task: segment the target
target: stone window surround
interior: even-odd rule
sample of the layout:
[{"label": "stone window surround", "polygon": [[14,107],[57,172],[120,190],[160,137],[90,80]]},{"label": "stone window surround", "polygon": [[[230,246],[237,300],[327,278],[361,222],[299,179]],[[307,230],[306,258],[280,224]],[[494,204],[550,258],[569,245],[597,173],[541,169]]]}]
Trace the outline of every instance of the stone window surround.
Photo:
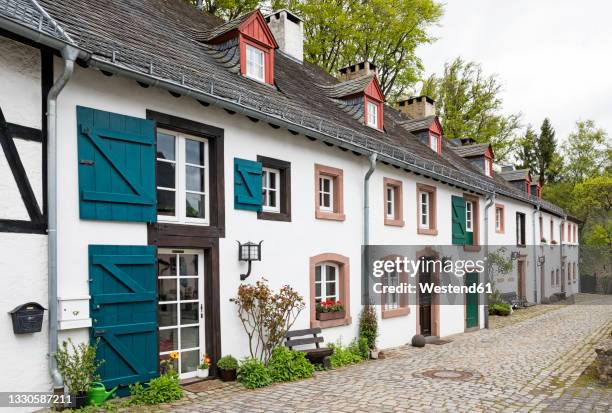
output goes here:
[{"label": "stone window surround", "polygon": [[496,225],[495,228],[496,233],[500,233],[501,234],[505,233],[505,208],[503,204],[496,203],[495,206],[495,219],[496,221],[497,209],[501,209],[500,220],[500,229],[498,230]]},{"label": "stone window surround", "polygon": [[464,193],[463,197],[466,201],[470,201],[472,204],[472,222],[473,244],[469,245],[464,245],[464,251],[480,251],[479,238],[479,198],[476,196]]},{"label": "stone window surround", "polygon": [[[417,194],[416,199],[416,203],[417,207],[416,212],[417,218],[416,222],[417,226],[417,234],[426,235],[438,235],[436,213],[437,210],[436,205],[437,199],[436,195],[437,189],[435,186],[427,185],[428,184],[416,183],[416,190]],[[425,192],[429,193],[429,228],[421,228],[419,224],[420,222],[420,192]]]},{"label": "stone window surround", "polygon": [[[384,220],[384,225],[402,227],[404,226],[403,213],[403,181],[384,177],[383,180],[384,188],[383,192]],[[394,218],[392,219],[388,218],[387,213],[387,188],[392,188],[394,192]]]},{"label": "stone window surround", "polygon": [[[335,168],[318,164],[314,164],[314,169],[315,191],[314,190],[315,206],[315,218],[319,219],[341,221],[345,220],[343,197],[343,169]],[[333,180],[333,212],[323,211],[320,210],[319,199],[319,179],[320,175],[330,176]]]},{"label": "stone window surround", "polygon": [[[409,304],[408,297],[406,293],[399,293],[399,304],[398,308],[390,309],[386,309],[386,294],[381,294],[381,318],[385,319],[403,316],[410,314],[410,309]],[[404,272],[399,272],[399,283],[409,283],[408,274]],[[400,256],[393,255],[382,258],[382,260],[394,260]]]},{"label": "stone window surround", "polygon": [[[350,266],[348,257],[334,253],[322,253],[310,258],[309,263],[310,268],[309,270],[310,276],[309,289],[310,293],[309,298],[310,328],[318,327],[323,328],[327,328],[345,325],[350,325],[352,321],[350,310]],[[339,279],[338,283],[339,289],[338,296],[344,307],[346,316],[342,319],[328,320],[324,321],[316,320],[315,291],[315,278],[316,266],[325,262],[330,262],[336,264],[339,270]]]}]

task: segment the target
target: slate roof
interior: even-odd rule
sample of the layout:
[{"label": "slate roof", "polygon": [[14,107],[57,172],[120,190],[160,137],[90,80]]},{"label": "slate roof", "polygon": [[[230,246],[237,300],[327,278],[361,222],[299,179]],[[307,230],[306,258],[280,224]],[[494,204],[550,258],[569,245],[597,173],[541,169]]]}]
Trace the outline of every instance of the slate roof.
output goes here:
[{"label": "slate roof", "polygon": [[500,172],[499,175],[506,180],[510,182],[514,181],[523,180],[527,180],[529,175],[530,171],[529,169],[520,169],[518,170]]},{"label": "slate roof", "polygon": [[[228,31],[241,23],[236,21],[226,24],[217,17],[204,13],[180,0],[106,0],[102,2],[91,0],[38,0],[50,17],[49,22],[56,21],[64,31],[44,32],[50,36],[67,41],[71,39],[78,48],[87,52],[89,64],[112,72],[119,70],[137,79],[147,79],[161,87],[182,91],[195,96],[200,95],[216,104],[226,108],[239,106],[250,110],[265,121],[294,125],[305,133],[346,148],[353,148],[362,153],[376,152],[385,161],[406,169],[482,193],[498,192],[534,204],[540,202],[534,197],[519,193],[502,179],[491,180],[451,150],[445,141],[442,156],[438,156],[407,130],[405,124],[411,118],[386,105],[384,112],[385,131],[375,130],[364,125],[362,117],[350,113],[325,93],[325,86],[336,86],[339,81],[316,66],[306,62],[301,64],[279,52],[275,51],[275,86],[266,85],[241,76],[235,71],[236,57],[231,45],[221,51],[219,45],[209,45],[201,42],[201,33],[207,32],[211,35]],[[23,16],[13,17],[6,4],[16,4],[36,10],[33,0],[0,0],[0,24],[3,18],[14,20],[31,28],[35,26]]]},{"label": "slate roof", "polygon": [[434,121],[436,117],[435,115],[431,115],[426,117],[417,119],[412,119],[404,121],[400,123],[404,129],[410,132],[414,132],[426,130],[430,128]]},{"label": "slate roof", "polygon": [[370,75],[366,75],[349,80],[334,84],[322,86],[323,93],[329,97],[334,98],[340,98],[364,92],[364,91],[369,84],[374,79],[375,75],[371,74]]},{"label": "slate roof", "polygon": [[196,40],[201,41],[209,41],[229,32],[233,30],[238,29],[240,25],[258,11],[254,10],[234,19],[229,21],[207,30],[197,31],[194,36]]},{"label": "slate roof", "polygon": [[484,156],[491,145],[484,143],[482,144],[476,144],[454,147],[453,149],[459,156],[463,157]]}]

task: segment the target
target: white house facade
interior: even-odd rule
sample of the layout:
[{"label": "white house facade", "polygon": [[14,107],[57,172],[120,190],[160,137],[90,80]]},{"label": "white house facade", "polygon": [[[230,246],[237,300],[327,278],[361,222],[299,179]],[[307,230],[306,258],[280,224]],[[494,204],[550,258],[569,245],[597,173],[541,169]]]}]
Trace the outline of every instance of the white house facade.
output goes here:
[{"label": "white house facade", "polygon": [[[106,387],[147,380],[158,375],[158,361],[172,351],[180,351],[179,373],[190,379],[204,353],[216,360],[223,355],[248,356],[247,339],[231,299],[241,284],[266,279],[274,290],[288,284],[302,295],[307,305],[293,328],[321,327],[326,342],[349,342],[358,335],[358,320],[362,305],[362,245],[423,245],[422,256],[435,256],[437,246],[458,245],[473,252],[504,245],[513,255],[513,269],[495,281],[499,290],[538,304],[552,295],[578,293],[578,222],[531,190],[531,178],[514,181],[494,170],[492,150],[446,141],[430,100],[424,96],[401,101],[395,108],[384,104],[373,65],[362,63],[345,68],[335,79],[302,59],[302,21],[283,10],[266,17],[257,10],[226,24],[178,1],[136,7],[141,2],[112,0],[89,10],[83,0],[0,2],[0,136],[3,152],[0,162],[0,272],[11,279],[0,296],[0,303],[7,313],[20,304],[35,302],[47,307],[41,332],[14,335],[10,314],[0,321],[5,337],[0,359],[5,368],[4,391],[45,391],[63,386],[50,354],[62,339],[86,342],[100,338],[100,356],[106,360],[102,373]],[[404,345],[416,334],[442,337],[486,327],[485,296],[481,295],[470,305],[438,305],[435,296],[426,312],[418,300],[378,306],[381,349]],[[343,301],[347,314],[341,319],[318,321],[314,305],[327,298]],[[248,264],[238,260],[238,242],[261,242],[261,261],[253,261],[251,276],[242,282]],[[172,22],[180,17],[183,27]]]}]

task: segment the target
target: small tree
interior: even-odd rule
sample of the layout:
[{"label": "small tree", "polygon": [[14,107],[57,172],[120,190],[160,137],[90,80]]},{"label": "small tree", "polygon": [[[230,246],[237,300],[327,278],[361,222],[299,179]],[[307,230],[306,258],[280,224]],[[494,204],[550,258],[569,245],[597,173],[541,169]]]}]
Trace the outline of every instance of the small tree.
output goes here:
[{"label": "small tree", "polygon": [[369,304],[364,306],[360,314],[359,329],[359,334],[360,338],[365,338],[369,349],[376,349],[376,341],[378,334],[378,329],[377,318],[376,313],[372,305]]},{"label": "small tree", "polygon": [[501,303],[500,295],[499,291],[495,287],[495,276],[504,275],[512,270],[512,261],[510,257],[506,257],[506,247],[502,247],[489,253],[486,259],[487,280],[491,283],[491,288],[493,292],[489,295],[489,305]]},{"label": "small tree", "polygon": [[230,300],[238,306],[238,317],[242,323],[249,340],[249,349],[251,357],[256,358],[267,364],[274,348],[281,344],[286,332],[292,327],[301,311],[306,307],[301,295],[287,285],[283,286],[278,293],[274,293],[269,287],[266,280],[263,281],[257,281],[255,285],[244,284],[239,287],[237,296]]},{"label": "small tree", "polygon": [[59,370],[66,382],[70,394],[75,394],[84,393],[88,391],[92,382],[101,378],[96,372],[100,366],[104,363],[104,360],[96,360],[96,352],[99,341],[99,337],[96,341],[93,346],[86,343],[81,343],[76,347],[69,337],[68,341],[63,341],[62,345],[56,352],[55,356]]}]

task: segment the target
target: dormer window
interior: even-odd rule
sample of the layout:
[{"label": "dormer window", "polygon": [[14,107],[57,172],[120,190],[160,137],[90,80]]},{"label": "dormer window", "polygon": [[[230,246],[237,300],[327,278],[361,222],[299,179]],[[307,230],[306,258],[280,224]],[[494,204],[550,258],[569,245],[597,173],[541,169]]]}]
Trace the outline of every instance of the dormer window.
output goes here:
[{"label": "dormer window", "polygon": [[485,170],[485,175],[492,177],[492,160],[489,158],[485,158],[485,164],[484,162]]},{"label": "dormer window", "polygon": [[437,153],[441,153],[441,136],[437,134],[432,132],[429,136],[429,145],[432,150]]},{"label": "dormer window", "polygon": [[379,119],[378,110],[378,104],[370,100],[367,100],[367,106],[366,110],[367,118],[367,126],[369,126],[375,128],[379,128],[379,124],[378,119]]},{"label": "dormer window", "polygon": [[246,44],[246,76],[261,82],[265,82],[265,52],[251,45]]}]

